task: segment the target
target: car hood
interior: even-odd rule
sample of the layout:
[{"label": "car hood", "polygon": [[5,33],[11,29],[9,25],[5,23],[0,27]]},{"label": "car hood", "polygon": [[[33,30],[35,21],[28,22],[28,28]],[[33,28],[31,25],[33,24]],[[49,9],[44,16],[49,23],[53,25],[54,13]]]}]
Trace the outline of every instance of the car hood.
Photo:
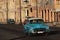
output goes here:
[{"label": "car hood", "polygon": [[46,28],[48,26],[44,24],[31,24],[29,25],[33,28]]}]

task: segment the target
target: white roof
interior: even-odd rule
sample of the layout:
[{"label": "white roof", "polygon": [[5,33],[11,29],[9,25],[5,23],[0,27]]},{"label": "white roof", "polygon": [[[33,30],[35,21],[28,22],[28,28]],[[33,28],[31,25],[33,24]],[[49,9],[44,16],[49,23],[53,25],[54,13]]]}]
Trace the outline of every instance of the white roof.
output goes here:
[{"label": "white roof", "polygon": [[29,18],[28,20],[39,19],[43,19],[41,18]]}]

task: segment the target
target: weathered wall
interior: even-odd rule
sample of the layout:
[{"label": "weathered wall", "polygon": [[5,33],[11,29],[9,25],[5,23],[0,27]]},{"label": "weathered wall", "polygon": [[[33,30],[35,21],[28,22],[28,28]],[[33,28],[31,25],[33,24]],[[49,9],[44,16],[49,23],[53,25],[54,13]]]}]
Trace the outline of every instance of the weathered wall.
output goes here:
[{"label": "weathered wall", "polygon": [[[38,0],[36,1],[36,0],[28,0],[29,1],[28,4],[25,3],[24,0],[0,0],[0,22],[2,22],[2,23],[7,23],[7,19],[10,19],[11,18],[11,19],[14,19],[16,21],[16,24],[19,24],[20,23],[20,17],[23,18],[21,19],[22,20],[22,22],[24,21],[26,16],[27,16],[26,9],[29,11],[29,14],[28,15],[31,16],[31,17],[34,16],[34,17],[37,17],[37,13],[39,18],[43,18],[45,22],[54,22],[56,19],[55,19],[55,15],[54,12],[52,11],[53,10],[53,6],[48,4],[48,5],[45,5],[44,8],[41,6],[41,0]],[[60,21],[60,17],[58,17],[58,21]],[[57,7],[57,6],[55,6],[55,3],[54,3],[54,7]],[[32,12],[31,11],[30,8],[32,8]],[[21,4],[20,4],[20,1],[21,1]],[[25,7],[28,7],[28,8],[25,8]],[[21,13],[21,16],[20,16],[20,13]],[[38,11],[37,11],[38,8]],[[54,1],[55,2],[55,0]],[[7,5],[7,4],[9,4]],[[20,6],[20,5],[22,5]],[[38,5],[36,6],[36,5]],[[37,8],[37,7],[39,7]],[[7,10],[7,9],[9,9]],[[22,9],[20,10],[20,9]],[[9,14],[7,15],[7,14]],[[28,5],[28,6],[27,5]],[[37,12],[38,12],[38,13]],[[59,15],[59,14],[58,15]]]},{"label": "weathered wall", "polygon": [[1,18],[0,16],[0,22],[7,23],[7,19],[14,19],[16,22],[17,23],[21,22],[20,21],[20,7],[19,0],[0,0],[0,14]]},{"label": "weathered wall", "polygon": [[6,23],[6,4],[5,0],[0,0],[0,22],[1,22],[4,23],[2,22]]}]

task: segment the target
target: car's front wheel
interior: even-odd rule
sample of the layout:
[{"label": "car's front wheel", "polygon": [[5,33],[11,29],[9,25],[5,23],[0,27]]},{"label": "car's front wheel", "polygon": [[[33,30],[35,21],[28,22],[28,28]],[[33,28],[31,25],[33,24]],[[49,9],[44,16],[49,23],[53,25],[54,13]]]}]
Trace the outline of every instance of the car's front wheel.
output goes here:
[{"label": "car's front wheel", "polygon": [[43,36],[48,36],[48,33],[44,33]]},{"label": "car's front wheel", "polygon": [[25,33],[26,36],[32,36],[32,34],[30,33]]}]

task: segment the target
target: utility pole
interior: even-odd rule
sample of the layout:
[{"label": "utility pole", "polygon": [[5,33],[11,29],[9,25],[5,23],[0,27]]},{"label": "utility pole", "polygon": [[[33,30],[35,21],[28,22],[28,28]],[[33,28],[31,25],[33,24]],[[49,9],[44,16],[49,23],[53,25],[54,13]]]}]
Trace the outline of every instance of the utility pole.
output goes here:
[{"label": "utility pole", "polygon": [[6,10],[7,16],[7,22],[8,20],[8,0],[6,0],[6,4],[7,12]]},{"label": "utility pole", "polygon": [[20,8],[20,25],[22,25],[22,19],[21,16],[22,18],[21,11],[21,0],[19,0]]},{"label": "utility pole", "polygon": [[38,19],[38,0],[36,0],[36,16]]}]

